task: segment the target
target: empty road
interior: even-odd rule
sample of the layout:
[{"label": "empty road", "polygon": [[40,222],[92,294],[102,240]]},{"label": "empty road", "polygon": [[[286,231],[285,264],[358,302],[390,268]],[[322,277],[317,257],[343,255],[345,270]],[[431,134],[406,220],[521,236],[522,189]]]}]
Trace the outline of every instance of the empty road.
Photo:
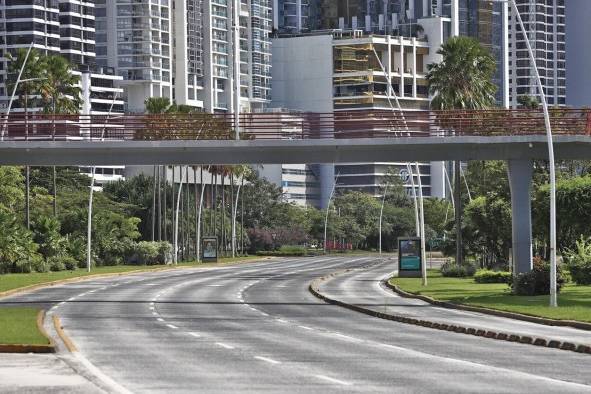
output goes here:
[{"label": "empty road", "polygon": [[156,272],[106,279],[97,279],[44,289],[28,294],[0,300],[0,305],[40,304],[60,317],[65,329],[79,350],[74,367],[100,391],[139,392],[389,392],[477,392],[481,393],[518,392],[591,392],[591,356],[583,354],[487,339],[382,320],[322,302],[309,293],[308,286],[312,280],[343,268],[359,268],[359,277],[349,274],[347,281],[357,284],[341,288],[348,300],[367,297],[363,285],[375,287],[375,279],[368,272],[385,273],[395,262],[360,256],[330,256],[313,258],[294,258],[216,268]]}]

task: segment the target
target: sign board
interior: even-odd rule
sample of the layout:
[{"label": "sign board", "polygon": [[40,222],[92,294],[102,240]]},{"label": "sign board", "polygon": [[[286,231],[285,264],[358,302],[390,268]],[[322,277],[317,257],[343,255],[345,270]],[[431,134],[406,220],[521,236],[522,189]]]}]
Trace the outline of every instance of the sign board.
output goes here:
[{"label": "sign board", "polygon": [[217,237],[211,236],[203,237],[202,242],[202,262],[217,262],[218,258],[218,242]]},{"label": "sign board", "polygon": [[399,277],[421,277],[422,272],[421,249],[421,239],[417,237],[409,237],[407,238],[398,238],[398,265]]}]

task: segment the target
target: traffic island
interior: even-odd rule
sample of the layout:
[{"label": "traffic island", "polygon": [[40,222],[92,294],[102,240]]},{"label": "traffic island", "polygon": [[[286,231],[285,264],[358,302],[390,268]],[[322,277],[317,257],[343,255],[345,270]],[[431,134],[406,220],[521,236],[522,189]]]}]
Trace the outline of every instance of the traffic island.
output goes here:
[{"label": "traffic island", "polygon": [[43,327],[43,323],[45,315],[43,310],[31,308],[6,307],[8,308],[0,308],[0,353],[55,353],[55,344]]},{"label": "traffic island", "polygon": [[429,270],[428,287],[423,287],[419,279],[394,277],[385,282],[385,285],[403,297],[418,299],[440,307],[476,312],[552,326],[571,327],[584,330],[591,330],[591,286],[579,286],[570,283],[563,287],[559,296],[559,308],[549,308],[548,296],[518,296],[510,294],[508,285],[495,283],[477,283],[471,278],[454,278],[444,277],[437,271]]},{"label": "traffic island", "polygon": [[578,344],[549,338],[545,338],[508,332],[500,332],[473,327],[460,324],[448,324],[429,319],[417,319],[399,314],[382,312],[378,310],[372,309],[364,305],[358,305],[341,301],[335,298],[329,297],[320,291],[320,286],[324,283],[340,275],[346,274],[350,269],[335,272],[312,281],[309,286],[309,291],[318,298],[330,304],[337,305],[355,311],[379,318],[412,325],[421,326],[426,328],[447,331],[465,335],[470,335],[495,340],[514,342],[526,345],[542,347],[547,347],[562,350],[572,351],[580,353],[591,354],[591,347],[587,344]]}]

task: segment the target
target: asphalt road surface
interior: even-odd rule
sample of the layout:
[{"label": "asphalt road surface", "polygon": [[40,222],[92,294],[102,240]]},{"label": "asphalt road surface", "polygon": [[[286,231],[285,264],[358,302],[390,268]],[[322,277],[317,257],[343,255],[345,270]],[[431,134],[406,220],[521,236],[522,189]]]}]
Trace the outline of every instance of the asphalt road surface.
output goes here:
[{"label": "asphalt road surface", "polygon": [[157,272],[106,279],[98,279],[50,288],[0,301],[7,305],[40,304],[61,317],[65,329],[79,350],[75,357],[61,356],[100,390],[140,392],[323,392],[444,392],[497,393],[501,392],[574,393],[591,392],[591,356],[583,354],[474,337],[383,320],[324,303],[308,293],[308,285],[313,279],[343,268],[373,265],[360,271],[357,285],[344,288],[348,299],[354,299],[356,290],[366,296],[360,282],[375,287],[375,279],[368,279],[367,271],[384,272],[392,262],[379,261],[372,257],[336,257],[286,259],[220,268]]}]

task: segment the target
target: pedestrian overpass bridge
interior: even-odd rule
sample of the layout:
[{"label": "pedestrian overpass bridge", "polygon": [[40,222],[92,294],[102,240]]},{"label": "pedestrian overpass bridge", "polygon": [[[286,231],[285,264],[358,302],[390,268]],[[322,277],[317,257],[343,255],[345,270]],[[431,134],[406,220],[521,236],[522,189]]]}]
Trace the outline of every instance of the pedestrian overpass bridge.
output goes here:
[{"label": "pedestrian overpass bridge", "polygon": [[[98,116],[94,115],[30,115],[16,114],[1,118],[0,165],[29,165],[34,166],[67,165],[89,166],[98,165],[200,165],[217,164],[332,163],[470,160],[506,160],[508,164],[512,203],[513,257],[519,272],[531,269],[532,240],[531,227],[531,195],[533,160],[545,160],[548,156],[543,113],[539,110],[498,110],[475,111],[357,111],[326,113],[290,112],[250,113],[241,114],[238,122],[232,115],[198,113],[188,114]],[[591,109],[551,109],[551,121],[553,128],[555,153],[557,160],[591,159]]]}]

